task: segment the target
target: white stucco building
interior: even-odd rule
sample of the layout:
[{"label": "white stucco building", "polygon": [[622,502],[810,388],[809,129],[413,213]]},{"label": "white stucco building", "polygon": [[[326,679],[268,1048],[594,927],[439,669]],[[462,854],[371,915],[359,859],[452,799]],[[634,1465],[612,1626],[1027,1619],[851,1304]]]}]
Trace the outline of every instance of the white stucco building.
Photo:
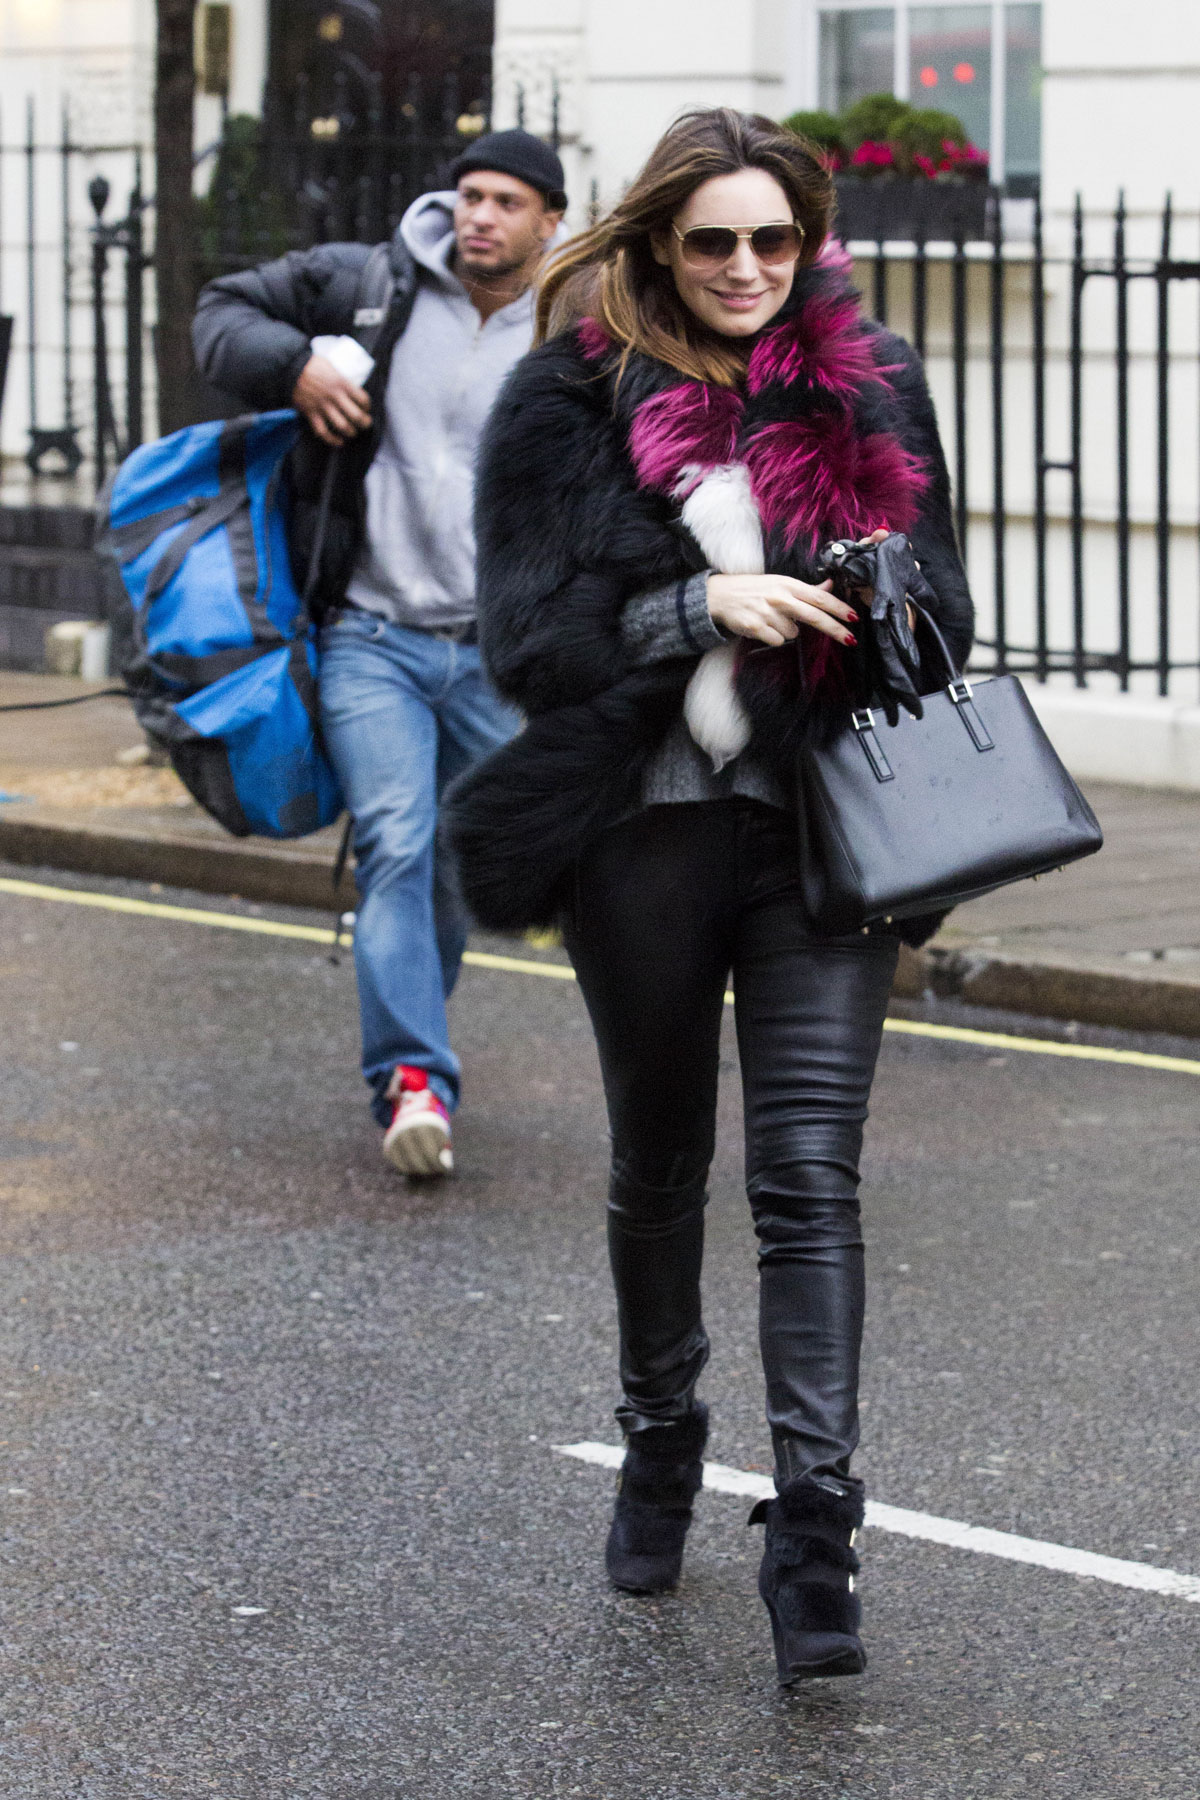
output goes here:
[{"label": "white stucco building", "polygon": [[[151,143],[155,0],[0,0],[0,106],[6,145],[16,141],[28,98],[34,101],[40,130],[57,129],[64,101],[69,107],[74,137],[96,143]],[[219,31],[224,26],[230,50],[228,103],[231,111],[259,111],[266,68],[267,0],[225,0],[217,7],[200,0],[197,37],[203,37],[209,14],[224,13],[226,18],[214,21]],[[203,83],[197,101],[197,138],[203,144],[220,128],[221,100],[203,92]]]},{"label": "white stucco building", "polygon": [[1079,188],[1096,205],[1110,205],[1121,185],[1135,204],[1156,206],[1173,179],[1186,206],[1200,156],[1200,8],[1190,0],[1045,0],[1039,5],[993,0],[970,6],[951,0],[864,7],[851,0],[497,0],[494,74],[497,123],[511,123],[523,88],[528,122],[535,130],[548,123],[551,86],[557,78],[575,188],[584,195],[595,185],[602,205],[626,182],[671,115],[689,104],[721,102],[780,116],[800,107],[829,106],[881,88],[959,113],[998,171],[1013,176],[1039,174],[1048,202],[1061,206]]},{"label": "white stucco building", "polygon": [[[1070,274],[1058,258],[1069,248],[1072,197],[1084,195],[1088,256],[1111,257],[1113,202],[1123,188],[1130,208],[1129,249],[1144,273],[1157,253],[1163,195],[1175,189],[1177,259],[1200,259],[1200,7],[1195,0],[994,0],[858,5],[855,0],[495,0],[493,123],[549,132],[555,100],[575,224],[618,196],[667,122],[688,105],[724,103],[781,117],[799,108],[835,107],[880,88],[957,113],[1014,196],[1040,185],[1046,214],[1047,458],[1060,464],[1067,452]],[[66,100],[75,138],[94,144],[150,144],[154,0],[0,0],[0,310],[18,315],[4,426],[4,450],[20,454],[28,422],[24,365],[26,165],[21,154],[28,100],[33,99],[38,138],[52,145]],[[223,111],[258,112],[274,47],[339,34],[337,0],[287,8],[281,0],[200,0],[197,42],[203,47],[194,131],[199,151],[216,140]],[[1004,441],[1010,632],[1029,640],[1034,492],[1030,429],[1032,272],[1027,235],[1031,202],[1010,200],[1003,283],[1005,356]],[[1195,494],[1200,490],[1196,283],[1178,282],[1170,297],[1171,601],[1175,655],[1198,657]],[[1088,610],[1101,636],[1111,635],[1114,508],[1113,283],[1090,278],[1082,306],[1086,422],[1084,450]],[[1130,443],[1133,585],[1139,625],[1156,615],[1156,386],[1154,282],[1139,279],[1130,285]],[[968,359],[968,549],[985,632],[993,590],[993,457],[986,250],[972,249]],[[949,279],[935,257],[929,280],[927,363],[944,422],[953,417]],[[1058,637],[1071,599],[1066,475],[1057,470],[1048,482],[1050,609]],[[55,293],[62,260],[46,236],[40,255],[36,318],[54,395]],[[413,0],[415,9],[450,26],[470,12],[478,56],[487,39],[484,0]],[[907,251],[891,250],[889,322],[912,332]],[[78,170],[75,233],[86,225],[85,177],[112,167],[114,199],[127,190],[128,170],[98,154]],[[38,166],[39,219],[50,219],[58,203],[60,172],[50,154]],[[81,416],[87,412],[87,317],[81,318],[76,347]],[[86,238],[78,235],[77,284],[86,280]],[[214,46],[224,69],[205,66]]]},{"label": "white stucco building", "polygon": [[[999,171],[1017,178],[1039,173],[1044,195],[1057,205],[1079,188],[1104,205],[1122,184],[1135,202],[1154,206],[1173,179],[1184,197],[1200,156],[1200,7],[1188,0],[1040,0],[927,1],[864,7],[851,0],[495,0],[495,122],[512,122],[521,88],[531,128],[549,127],[551,85],[557,80],[575,191],[607,200],[630,176],[666,121],[685,105],[722,102],[778,116],[800,107],[831,105],[880,88],[958,112]],[[5,144],[17,141],[29,97],[48,123],[69,100],[76,135],[94,142],[150,142],[154,0],[0,0],[0,116]],[[229,42],[227,105],[232,112],[258,112],[266,79],[269,0],[200,0],[197,40]],[[223,101],[202,82],[197,103],[197,146],[210,142],[218,129]]]}]

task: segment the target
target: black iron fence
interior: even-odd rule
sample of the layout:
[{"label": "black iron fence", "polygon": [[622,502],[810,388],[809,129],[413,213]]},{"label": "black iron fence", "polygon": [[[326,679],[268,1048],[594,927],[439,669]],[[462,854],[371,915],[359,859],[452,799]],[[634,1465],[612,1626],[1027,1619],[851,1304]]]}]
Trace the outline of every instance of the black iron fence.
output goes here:
[{"label": "black iron fence", "polygon": [[[946,241],[851,243],[867,306],[913,341],[927,362],[950,462],[957,522],[981,616],[979,663],[1077,684],[1169,693],[1193,690],[1200,665],[1200,246],[1196,216],[1111,210],[1044,215],[1038,200],[1013,202],[990,195],[983,236]],[[96,482],[153,427],[152,333],[147,276],[154,215],[137,146],[76,142],[65,118],[53,134],[41,133],[31,105],[14,137],[0,132],[0,320],[16,315],[2,418],[5,450],[45,476],[85,469]],[[288,121],[234,120],[202,161],[213,173],[196,205],[196,280],[297,247],[345,236],[374,242],[390,232],[413,195],[444,179],[447,161],[487,121],[485,112],[464,113],[458,88],[446,83],[435,96],[418,90],[387,118],[370,104],[313,118],[302,90]]]},{"label": "black iron fence", "polygon": [[449,75],[434,90],[416,74],[410,79],[403,102],[385,109],[379,78],[371,77],[355,101],[347,75],[337,74],[329,113],[315,115],[307,82],[301,77],[289,115],[279,110],[264,121],[248,117],[230,119],[218,150],[208,196],[197,208],[199,269],[203,274],[252,264],[286,250],[334,240],[378,241],[391,233],[414,196],[445,183],[448,162],[488,125],[487,103],[459,75]]},{"label": "black iron fence", "polygon": [[[1008,204],[993,192],[980,241],[851,244],[864,293],[876,317],[904,332],[925,359],[939,407],[952,478],[956,521],[982,618],[978,665],[1033,674],[1042,682],[1062,672],[1081,688],[1104,675],[1121,691],[1148,687],[1165,696],[1200,667],[1200,255],[1179,253],[1179,223],[1170,197],[1160,213],[1131,215],[1122,196],[1107,216],[1086,211],[1078,197],[1070,214],[1046,222],[1039,199]],[[1195,239],[1195,214],[1185,224]]]},{"label": "black iron fence", "polygon": [[[153,327],[149,276],[155,202],[143,179],[147,156],[140,145],[83,142],[73,134],[66,108],[48,135],[30,100],[15,132],[0,117],[0,343],[12,323],[13,348],[0,407],[0,445],[9,457],[21,456],[34,474],[74,476],[86,460],[97,481],[153,427]],[[355,90],[339,75],[327,113],[312,117],[312,99],[301,79],[288,117],[228,119],[222,139],[199,154],[193,288],[217,274],[336,238],[376,241],[390,234],[414,196],[445,181],[448,163],[489,121],[477,78],[470,85],[454,76],[432,87],[413,76],[403,101],[385,111],[375,76]]]}]

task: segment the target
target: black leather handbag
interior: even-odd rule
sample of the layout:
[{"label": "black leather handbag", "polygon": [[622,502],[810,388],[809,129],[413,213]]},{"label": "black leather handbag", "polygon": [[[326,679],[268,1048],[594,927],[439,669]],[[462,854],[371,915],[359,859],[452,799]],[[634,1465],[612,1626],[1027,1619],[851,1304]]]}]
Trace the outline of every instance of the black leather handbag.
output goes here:
[{"label": "black leather handbag", "polygon": [[798,774],[804,896],[811,921],[821,931],[846,932],[874,924],[940,912],[1006,885],[1056,869],[1099,850],[1104,839],[1095,815],[1050,743],[1019,681],[1012,675],[968,681],[956,668],[942,634],[924,608],[915,608],[944,667],[946,685],[924,697],[920,719],[901,711],[893,724],[875,707],[854,711],[830,744],[802,752]]}]

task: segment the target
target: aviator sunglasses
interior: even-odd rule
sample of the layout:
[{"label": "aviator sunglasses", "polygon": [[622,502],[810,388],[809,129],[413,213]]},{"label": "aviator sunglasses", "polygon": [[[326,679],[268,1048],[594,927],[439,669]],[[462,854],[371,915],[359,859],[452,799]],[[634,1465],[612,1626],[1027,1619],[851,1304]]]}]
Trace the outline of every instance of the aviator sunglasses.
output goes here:
[{"label": "aviator sunglasses", "polygon": [[805,230],[797,220],[788,223],[768,224],[738,230],[726,227],[696,226],[683,233],[672,221],[672,229],[679,240],[684,261],[694,267],[720,268],[735,255],[740,240],[749,240],[752,252],[761,264],[771,266],[797,260],[802,248]]}]

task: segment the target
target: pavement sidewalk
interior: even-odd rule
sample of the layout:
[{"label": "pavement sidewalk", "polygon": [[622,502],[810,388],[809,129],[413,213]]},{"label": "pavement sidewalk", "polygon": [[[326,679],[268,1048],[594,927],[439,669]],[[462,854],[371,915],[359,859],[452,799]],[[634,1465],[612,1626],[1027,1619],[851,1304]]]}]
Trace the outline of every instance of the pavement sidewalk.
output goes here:
[{"label": "pavement sidewalk", "polygon": [[[1128,1029],[1200,1038],[1200,795],[1092,784],[1088,791],[1107,835],[1100,855],[1037,882],[1026,882],[959,909],[929,948],[902,959],[896,994],[915,999],[928,991],[977,1006]],[[81,706],[41,712],[0,714],[0,793],[14,797],[0,800],[0,861],[151,881],[279,904],[333,909],[332,873],[340,827],[295,842],[230,838],[194,804],[170,770],[117,760],[144,742],[128,704],[121,699],[100,699]],[[66,678],[0,673],[0,705],[87,692],[90,685]],[[341,908],[354,906],[353,880],[346,876],[336,902]]]}]

